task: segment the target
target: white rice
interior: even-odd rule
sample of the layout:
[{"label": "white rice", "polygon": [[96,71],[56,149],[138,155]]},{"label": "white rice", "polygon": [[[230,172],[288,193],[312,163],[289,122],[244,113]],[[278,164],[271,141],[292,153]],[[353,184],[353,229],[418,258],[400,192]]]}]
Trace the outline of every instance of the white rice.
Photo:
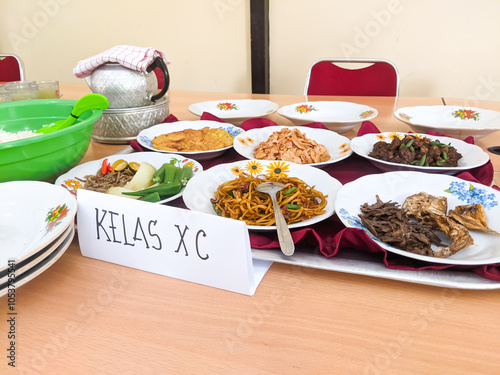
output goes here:
[{"label": "white rice", "polygon": [[35,136],[41,135],[43,133],[35,133],[35,131],[21,131],[14,133],[7,132],[1,129],[0,130],[0,143],[8,142],[21,139],[29,138]]}]

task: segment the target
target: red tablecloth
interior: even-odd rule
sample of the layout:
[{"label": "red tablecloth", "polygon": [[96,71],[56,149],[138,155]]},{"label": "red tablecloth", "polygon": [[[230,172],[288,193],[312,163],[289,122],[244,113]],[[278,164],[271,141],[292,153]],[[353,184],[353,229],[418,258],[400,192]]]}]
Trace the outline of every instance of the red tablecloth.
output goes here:
[{"label": "red tablecloth", "polygon": [[[362,251],[379,254],[381,261],[390,269],[420,270],[431,269],[435,270],[453,268],[475,273],[486,278],[500,281],[500,264],[476,266],[448,265],[420,261],[389,252],[379,246],[369,238],[363,230],[354,228],[346,228],[340,221],[337,216],[333,216],[308,228],[297,229],[292,231],[292,236],[296,244],[302,244],[317,250],[326,257],[333,257],[344,251]],[[380,173],[379,169],[362,157],[354,154],[344,160],[330,165],[322,169],[344,184],[368,174]],[[458,174],[457,177],[473,182],[477,182],[490,186],[493,180],[494,173],[493,164],[489,162],[483,166]],[[250,232],[251,247],[261,249],[274,249],[279,252],[279,243],[275,233],[265,232]],[[233,149],[231,149],[218,158],[200,162],[205,170],[214,165],[241,160],[245,159]],[[245,130],[260,127],[277,125],[272,120],[259,118],[245,121],[241,126]],[[380,133],[373,123],[364,121],[357,134]],[[204,113],[200,119],[225,122],[208,113]],[[135,151],[142,151],[141,146],[134,140],[131,144]],[[312,123],[304,126],[326,128],[322,123]],[[171,115],[163,122],[169,122],[178,121],[175,116]],[[474,143],[474,139],[470,136],[465,142]],[[176,205],[180,207],[186,207],[177,199]],[[428,134],[443,136],[445,135],[429,132]]]}]

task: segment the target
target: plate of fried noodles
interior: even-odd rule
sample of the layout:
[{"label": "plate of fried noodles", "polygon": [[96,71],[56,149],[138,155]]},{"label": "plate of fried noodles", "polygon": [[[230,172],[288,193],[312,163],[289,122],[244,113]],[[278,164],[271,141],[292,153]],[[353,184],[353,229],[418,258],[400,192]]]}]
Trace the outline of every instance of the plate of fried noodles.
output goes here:
[{"label": "plate of fried noodles", "polygon": [[274,213],[270,196],[255,189],[258,184],[268,181],[284,183],[285,187],[277,193],[277,199],[290,229],[308,226],[326,219],[335,212],[334,203],[337,192],[342,186],[340,182],[322,170],[314,167],[281,161],[270,161],[253,159],[218,165],[196,175],[189,181],[184,191],[183,198],[185,204],[190,210],[245,221],[250,230],[275,230]]}]

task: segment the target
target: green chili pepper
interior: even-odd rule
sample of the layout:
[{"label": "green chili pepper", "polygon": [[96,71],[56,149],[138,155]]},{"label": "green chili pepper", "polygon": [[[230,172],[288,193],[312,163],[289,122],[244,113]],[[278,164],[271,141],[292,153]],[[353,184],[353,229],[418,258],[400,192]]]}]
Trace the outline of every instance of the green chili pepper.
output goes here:
[{"label": "green chili pepper", "polygon": [[411,152],[414,152],[415,150],[413,146],[410,146],[409,148]]},{"label": "green chili pepper", "polygon": [[406,145],[405,147],[408,148],[410,148],[412,145],[414,141],[414,139],[411,139]]},{"label": "green chili pepper", "polygon": [[302,207],[301,205],[291,204],[286,204],[285,206],[289,209],[296,210],[301,208]]},{"label": "green chili pepper", "polygon": [[442,155],[443,153],[443,159],[445,160],[449,159],[448,158],[446,151],[443,151]]},{"label": "green chili pepper", "polygon": [[436,162],[437,167],[438,166],[442,166],[446,164],[446,160],[440,160]]},{"label": "green chili pepper", "polygon": [[122,192],[123,195],[136,196],[145,196],[152,193],[157,192],[161,196],[159,197],[164,197],[173,195],[177,194],[181,191],[182,187],[180,183],[165,183],[154,186],[140,190],[131,192]]},{"label": "green chili pepper", "polygon": [[420,161],[419,166],[424,166],[424,165],[426,161],[426,154],[424,154]]},{"label": "green chili pepper", "polygon": [[296,191],[297,189],[297,187],[293,186],[295,187],[292,187],[283,193],[284,197],[286,195],[288,195]]},{"label": "green chili pepper", "polygon": [[222,215],[222,211],[221,210],[216,208],[216,203],[213,203],[212,206],[217,215],[220,216]]}]

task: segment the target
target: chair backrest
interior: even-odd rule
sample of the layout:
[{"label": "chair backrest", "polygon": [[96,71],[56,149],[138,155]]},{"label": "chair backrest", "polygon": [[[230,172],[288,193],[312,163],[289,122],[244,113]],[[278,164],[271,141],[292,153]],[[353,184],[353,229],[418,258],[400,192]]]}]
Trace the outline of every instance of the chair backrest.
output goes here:
[{"label": "chair backrest", "polygon": [[25,78],[23,61],[15,55],[9,54],[0,54],[0,82],[23,81]]},{"label": "chair backrest", "polygon": [[[308,95],[329,95],[352,96],[390,96],[397,97],[399,93],[399,74],[395,65],[391,61],[380,59],[355,59],[325,58],[316,61],[312,64],[308,72],[304,92],[305,97],[307,102]],[[353,68],[347,68],[348,65],[353,65]]]}]

